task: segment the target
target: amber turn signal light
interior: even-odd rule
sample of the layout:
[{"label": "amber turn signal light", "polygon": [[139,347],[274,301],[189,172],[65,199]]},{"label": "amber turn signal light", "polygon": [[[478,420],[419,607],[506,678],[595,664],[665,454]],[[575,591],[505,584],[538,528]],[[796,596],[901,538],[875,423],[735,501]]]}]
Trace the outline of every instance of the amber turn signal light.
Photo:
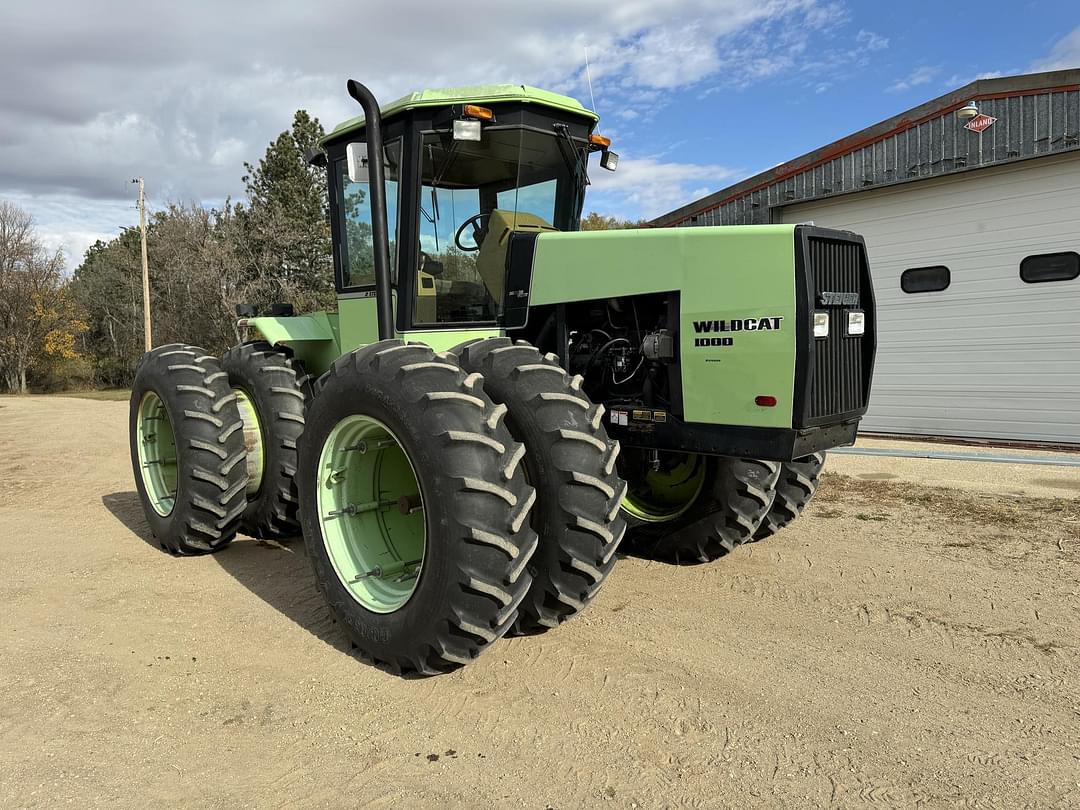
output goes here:
[{"label": "amber turn signal light", "polygon": [[463,114],[467,117],[482,120],[489,121],[493,120],[493,113],[491,109],[481,106],[468,104],[464,106]]}]

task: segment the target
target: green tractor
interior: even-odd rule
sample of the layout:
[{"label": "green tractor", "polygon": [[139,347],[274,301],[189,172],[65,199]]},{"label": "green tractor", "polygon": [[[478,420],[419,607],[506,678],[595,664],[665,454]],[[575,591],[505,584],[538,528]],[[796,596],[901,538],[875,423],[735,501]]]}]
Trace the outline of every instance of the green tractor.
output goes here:
[{"label": "green tractor", "polygon": [[131,452],[137,486],[151,530],[163,548],[179,556],[219,551],[240,531],[260,538],[304,535],[316,582],[343,629],[365,657],[394,670],[434,674],[467,663],[509,630],[531,634],[557,625],[584,609],[612,571],[623,536],[642,553],[679,562],[710,561],[743,543],[767,536],[795,518],[813,495],[827,448],[852,443],[868,400],[875,343],[873,295],[863,240],[850,233],[793,225],[578,232],[591,156],[613,171],[618,157],[595,129],[598,117],[571,98],[523,86],[499,85],[413,93],[381,109],[365,86],[350,80],[347,89],[365,113],[334,128],[310,160],[327,167],[338,310],[296,314],[284,303],[264,313],[237,308],[252,339],[218,357],[179,343],[153,349],[140,363],[130,403]]}]

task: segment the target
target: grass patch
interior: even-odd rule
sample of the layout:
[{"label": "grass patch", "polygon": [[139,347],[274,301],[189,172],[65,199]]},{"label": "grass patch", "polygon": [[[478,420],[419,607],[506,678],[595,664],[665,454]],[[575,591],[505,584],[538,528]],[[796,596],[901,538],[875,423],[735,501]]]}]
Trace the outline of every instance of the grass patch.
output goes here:
[{"label": "grass patch", "polygon": [[130,389],[108,389],[104,390],[68,391],[55,393],[54,396],[85,399],[103,401],[125,401],[129,400],[131,393]]},{"label": "grass patch", "polygon": [[[833,473],[825,473],[816,501],[820,503],[836,504],[844,502],[878,508],[913,506],[937,520],[952,523],[971,523],[1020,530],[1029,533],[1045,533],[1048,537],[1075,531],[1080,521],[1080,499],[1064,498],[1011,497],[940,487],[929,487],[902,481],[863,480]],[[864,512],[855,515],[859,520],[876,520],[881,518]]]}]

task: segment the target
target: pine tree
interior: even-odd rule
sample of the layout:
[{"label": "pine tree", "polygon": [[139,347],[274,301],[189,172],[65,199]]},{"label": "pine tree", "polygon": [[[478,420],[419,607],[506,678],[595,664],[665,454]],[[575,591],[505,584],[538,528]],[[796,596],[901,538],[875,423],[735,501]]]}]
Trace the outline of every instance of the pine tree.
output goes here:
[{"label": "pine tree", "polygon": [[325,133],[321,123],[302,109],[295,113],[291,129],[282,133],[269,145],[263,158],[255,165],[244,163],[247,174],[243,177],[248,197],[248,205],[237,210],[246,232],[247,261],[256,277],[275,282],[269,286],[279,288],[281,295],[300,299],[291,301],[304,310],[332,305],[334,295],[330,230],[325,168],[310,165],[306,158],[309,149],[315,148]]}]

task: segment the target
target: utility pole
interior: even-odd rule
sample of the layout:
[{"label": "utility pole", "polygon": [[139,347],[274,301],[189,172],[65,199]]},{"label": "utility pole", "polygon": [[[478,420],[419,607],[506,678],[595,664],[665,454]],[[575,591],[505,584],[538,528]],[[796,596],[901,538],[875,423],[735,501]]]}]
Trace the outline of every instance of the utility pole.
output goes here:
[{"label": "utility pole", "polygon": [[148,261],[144,189],[144,181],[143,177],[132,179],[132,183],[138,183],[139,197],[138,204],[140,219],[142,270],[143,297],[144,337],[145,351],[149,352],[152,347]]}]

